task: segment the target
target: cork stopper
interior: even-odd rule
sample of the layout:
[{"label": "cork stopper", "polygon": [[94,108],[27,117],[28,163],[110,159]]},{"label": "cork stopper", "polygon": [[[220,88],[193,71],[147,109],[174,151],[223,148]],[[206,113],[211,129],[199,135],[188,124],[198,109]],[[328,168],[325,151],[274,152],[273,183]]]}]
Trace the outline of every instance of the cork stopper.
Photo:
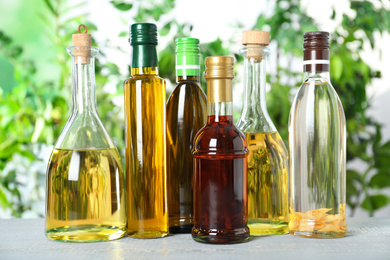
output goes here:
[{"label": "cork stopper", "polygon": [[[89,64],[90,60],[91,51],[90,46],[91,48],[91,34],[88,34],[88,29],[86,25],[82,24],[80,24],[78,28],[78,34],[74,34],[72,35],[73,45],[75,47],[81,47],[79,48],[74,48],[74,53],[76,61],[76,63],[79,59],[80,56],[81,60],[81,64]],[[85,33],[81,33],[81,27],[83,27],[85,31],[83,32]]]},{"label": "cork stopper", "polygon": [[249,59],[253,59],[257,62],[261,61],[262,59],[263,48],[261,47],[268,46],[269,44],[269,40],[270,36],[269,32],[256,30],[251,30],[249,31],[244,31],[242,35],[242,44],[247,46],[247,58]]}]

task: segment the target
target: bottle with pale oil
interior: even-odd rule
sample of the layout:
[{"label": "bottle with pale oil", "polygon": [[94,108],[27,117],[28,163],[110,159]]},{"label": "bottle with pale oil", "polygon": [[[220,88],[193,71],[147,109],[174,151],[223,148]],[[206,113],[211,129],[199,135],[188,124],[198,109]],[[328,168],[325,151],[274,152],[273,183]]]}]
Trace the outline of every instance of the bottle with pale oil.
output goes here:
[{"label": "bottle with pale oil", "polygon": [[125,112],[126,171],[127,203],[127,235],[136,238],[160,238],[168,235],[168,215],[166,183],[167,183],[166,164],[166,87],[165,80],[159,77],[158,72],[157,47],[157,28],[155,24],[145,23],[131,24],[130,31],[130,41],[133,51],[132,56],[131,77],[124,82]]},{"label": "bottle with pale oil", "polygon": [[[45,233],[48,239],[65,242],[93,242],[113,240],[123,237],[125,233],[126,221],[124,179],[120,157],[97,113],[96,106],[94,70],[94,61],[99,49],[90,45],[91,35],[87,33],[86,25],[80,25],[78,34],[73,35],[74,46],[66,48],[72,59],[73,110],[70,117],[54,148],[49,161],[47,170],[46,193],[46,214]],[[85,27],[85,33],[80,32],[81,27]]]},{"label": "bottle with pale oil", "polygon": [[243,46],[240,52],[244,59],[244,104],[241,116],[237,124],[238,127],[245,135],[249,152],[247,160],[247,182],[248,204],[248,225],[251,236],[279,235],[288,233],[288,222],[289,218],[288,199],[288,160],[287,151],[283,141],[269,116],[267,111],[265,95],[266,81],[266,59],[270,53],[268,46],[269,44],[269,32],[254,30],[256,31],[244,31],[242,40]]}]

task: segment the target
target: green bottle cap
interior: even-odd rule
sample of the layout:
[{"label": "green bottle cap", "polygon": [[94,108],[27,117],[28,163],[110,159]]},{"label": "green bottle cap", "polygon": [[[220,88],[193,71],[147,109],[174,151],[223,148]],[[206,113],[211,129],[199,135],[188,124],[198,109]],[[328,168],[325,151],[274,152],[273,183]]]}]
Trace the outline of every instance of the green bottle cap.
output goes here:
[{"label": "green bottle cap", "polygon": [[130,43],[131,45],[144,44],[152,44],[157,45],[157,27],[155,24],[147,23],[135,23],[137,24],[132,24],[130,27]]},{"label": "green bottle cap", "polygon": [[199,40],[195,38],[177,38],[176,41],[176,76],[200,76],[200,55]]}]

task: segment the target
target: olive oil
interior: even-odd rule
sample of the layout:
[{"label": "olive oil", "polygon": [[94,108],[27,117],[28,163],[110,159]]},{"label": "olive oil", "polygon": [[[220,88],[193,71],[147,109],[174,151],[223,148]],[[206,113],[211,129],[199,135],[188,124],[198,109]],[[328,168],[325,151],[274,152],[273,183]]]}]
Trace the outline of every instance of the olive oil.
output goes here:
[{"label": "olive oil", "polygon": [[206,107],[206,97],[200,86],[200,65],[199,40],[194,38],[180,38],[176,40],[176,67],[177,83],[176,87],[167,101],[167,177],[169,220],[169,232],[174,233],[190,233],[193,225],[193,163],[192,152],[195,135],[205,125],[207,116]]},{"label": "olive oil", "polygon": [[287,157],[286,149],[280,135],[276,132],[268,133],[244,133],[246,138],[249,152],[247,163],[248,193],[248,225],[252,233],[257,235],[282,234],[288,233],[288,219],[289,215],[288,202],[288,180]]},{"label": "olive oil", "polygon": [[92,242],[116,239],[122,237],[125,232],[125,209],[123,172],[119,155],[116,149],[110,149],[70,150],[54,149],[51,156],[48,168],[47,179],[47,188],[46,227],[46,234],[49,238],[62,241],[83,242]]},{"label": "olive oil", "polygon": [[247,142],[249,153],[247,162],[248,180],[248,224],[251,236],[261,236],[287,234],[288,230],[289,207],[288,200],[288,167],[287,150],[277,130],[268,114],[265,97],[266,93],[265,89],[266,79],[266,59],[269,55],[269,32],[255,30],[243,32],[243,38],[242,42],[244,46],[239,50],[244,59],[244,104],[241,116],[237,124],[239,129],[244,132]]},{"label": "olive oil", "polygon": [[157,43],[157,27],[153,24],[142,23],[131,25],[131,44],[133,48],[132,66],[131,73],[132,77],[126,80],[124,84],[125,100],[125,121],[126,163],[127,215],[127,235],[136,238],[157,238],[166,236],[168,232],[168,216],[166,182],[166,110],[165,106],[166,92],[165,80],[158,76],[156,47]]},{"label": "olive oil", "polygon": [[[72,59],[72,69],[73,105],[72,112],[53,150],[47,169],[46,194],[46,221],[45,234],[49,239],[64,242],[94,242],[111,240],[120,238],[125,235],[126,218],[125,203],[124,176],[119,154],[98,115],[96,106],[94,61],[99,49],[91,46],[91,35],[87,33],[86,25],[79,25],[78,34],[72,34],[74,46],[68,47],[67,51]],[[81,26],[86,30],[83,34],[80,30]]]}]

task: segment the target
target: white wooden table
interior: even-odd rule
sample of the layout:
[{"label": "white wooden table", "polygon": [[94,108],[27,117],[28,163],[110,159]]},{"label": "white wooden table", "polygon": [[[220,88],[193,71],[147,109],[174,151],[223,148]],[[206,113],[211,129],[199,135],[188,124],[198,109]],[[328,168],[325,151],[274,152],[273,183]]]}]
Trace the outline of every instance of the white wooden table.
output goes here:
[{"label": "white wooden table", "polygon": [[179,235],[171,235],[165,238],[146,240],[126,237],[115,241],[96,243],[66,243],[50,241],[44,236],[44,219],[0,219],[0,259],[65,259],[69,260],[82,259],[193,259],[201,260],[208,259],[262,259],[266,260],[273,259],[283,259],[287,260],[298,259],[309,259],[313,260],[322,259],[333,260],[340,259],[344,260],[375,259],[390,259],[390,218],[347,218],[348,232],[346,238],[336,239],[312,239],[296,237],[291,235],[260,237],[252,237],[247,243],[230,245],[212,245],[195,242],[189,234]]}]

